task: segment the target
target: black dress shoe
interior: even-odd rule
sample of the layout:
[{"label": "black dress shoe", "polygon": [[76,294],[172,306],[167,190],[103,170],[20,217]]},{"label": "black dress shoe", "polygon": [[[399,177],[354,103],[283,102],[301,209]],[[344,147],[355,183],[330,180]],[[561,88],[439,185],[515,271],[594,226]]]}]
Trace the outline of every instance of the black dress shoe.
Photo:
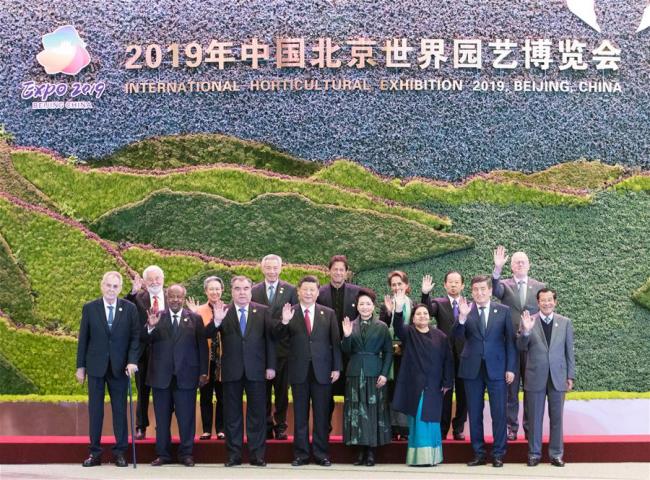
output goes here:
[{"label": "black dress shoe", "polygon": [[540,458],[538,457],[529,457],[527,462],[527,466],[532,467],[533,467],[537,466],[540,462]]},{"label": "black dress shoe", "polygon": [[291,465],[295,467],[300,466],[308,465],[309,463],[309,459],[305,458],[296,458],[292,461]]},{"label": "black dress shoe", "polygon": [[241,459],[230,459],[223,465],[226,467],[232,467],[241,465]]},{"label": "black dress shoe", "polygon": [[160,466],[170,463],[170,461],[162,458],[163,457],[159,457],[157,458],[151,462],[151,466],[157,467]]},{"label": "black dress shoe", "polygon": [[274,431],[272,430],[267,430],[266,439],[274,439]]},{"label": "black dress shoe", "polygon": [[507,440],[510,441],[515,441],[517,438],[517,433],[509,430],[507,433]]},{"label": "black dress shoe", "polygon": [[102,458],[91,455],[81,463],[83,467],[87,467],[100,466],[101,464],[101,459]]},{"label": "black dress shoe", "polygon": [[135,439],[138,440],[144,440],[146,437],[146,429],[136,428]]},{"label": "black dress shoe", "polygon": [[465,436],[463,432],[454,432],[453,434],[453,438],[454,440],[463,441],[465,440]]},{"label": "black dress shoe", "polygon": [[316,462],[319,466],[330,467],[331,465],[331,461],[327,458],[323,458],[316,461]]},{"label": "black dress shoe", "polygon": [[275,439],[280,440],[287,440],[288,438],[287,434],[285,430],[279,430],[275,432]]},{"label": "black dress shoe", "polygon": [[366,461],[365,465],[369,467],[371,467],[375,466],[375,462],[374,449],[372,448],[368,448]]},{"label": "black dress shoe", "polygon": [[552,457],[551,460],[551,465],[558,467],[563,467],[565,466],[565,462],[563,461],[561,457]]},{"label": "black dress shoe", "polygon": [[181,459],[180,463],[187,467],[194,467],[195,465],[195,463],[192,456],[188,456]]},{"label": "black dress shoe", "polygon": [[494,457],[492,463],[493,467],[498,468],[504,467],[503,466],[503,459],[500,457]]},{"label": "black dress shoe", "polygon": [[262,459],[254,459],[256,460],[251,460],[250,463],[251,466],[264,467],[266,466],[266,462]]},{"label": "black dress shoe", "polygon": [[483,465],[486,465],[486,461],[484,457],[476,456],[474,459],[467,463],[467,466],[471,467]]},{"label": "black dress shoe", "polygon": [[355,466],[360,466],[365,465],[366,461],[366,453],[367,451],[365,447],[360,447],[360,449],[357,460],[352,464]]},{"label": "black dress shoe", "polygon": [[128,464],[124,456],[122,455],[116,455],[114,461],[115,466],[120,467],[126,467],[129,465]]}]

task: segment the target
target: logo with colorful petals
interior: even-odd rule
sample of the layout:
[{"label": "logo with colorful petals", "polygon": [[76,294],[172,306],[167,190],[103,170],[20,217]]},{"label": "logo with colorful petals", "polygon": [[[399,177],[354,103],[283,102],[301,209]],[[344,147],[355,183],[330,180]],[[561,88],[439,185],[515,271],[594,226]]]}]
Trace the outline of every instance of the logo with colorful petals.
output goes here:
[{"label": "logo with colorful petals", "polygon": [[40,65],[44,67],[45,71],[49,74],[53,74],[62,73],[68,75],[76,75],[90,63],[90,56],[86,48],[86,43],[82,40],[77,31],[72,25],[66,25],[56,29],[54,32],[42,36],[43,51],[38,54],[36,58]]}]

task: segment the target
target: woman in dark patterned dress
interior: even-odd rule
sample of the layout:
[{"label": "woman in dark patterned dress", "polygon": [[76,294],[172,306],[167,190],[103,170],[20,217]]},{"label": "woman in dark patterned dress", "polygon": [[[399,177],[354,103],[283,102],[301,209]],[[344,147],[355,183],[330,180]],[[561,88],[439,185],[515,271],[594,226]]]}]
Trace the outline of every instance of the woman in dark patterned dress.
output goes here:
[{"label": "woman in dark patterned dress", "polygon": [[376,296],[372,290],[360,289],[357,298],[358,317],[352,322],[347,316],[343,321],[343,338],[341,348],[349,357],[346,374],[344,413],[344,441],[346,445],[355,445],[360,447],[358,460],[353,465],[375,466],[375,447],[390,443],[391,439],[390,411],[388,407],[388,400],[386,383],[392,360],[392,342],[387,326],[373,316]]}]

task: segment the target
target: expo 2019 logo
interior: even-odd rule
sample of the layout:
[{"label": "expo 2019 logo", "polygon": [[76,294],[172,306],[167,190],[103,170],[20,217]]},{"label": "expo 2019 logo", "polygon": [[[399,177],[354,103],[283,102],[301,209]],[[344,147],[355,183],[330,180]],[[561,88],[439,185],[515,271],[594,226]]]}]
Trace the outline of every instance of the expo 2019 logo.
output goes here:
[{"label": "expo 2019 logo", "polygon": [[49,74],[53,74],[62,73],[68,75],[76,75],[90,63],[90,56],[86,48],[86,43],[82,40],[74,26],[70,25],[66,25],[56,29],[54,32],[47,34],[42,37],[43,50],[36,57],[38,62],[45,70]]}]

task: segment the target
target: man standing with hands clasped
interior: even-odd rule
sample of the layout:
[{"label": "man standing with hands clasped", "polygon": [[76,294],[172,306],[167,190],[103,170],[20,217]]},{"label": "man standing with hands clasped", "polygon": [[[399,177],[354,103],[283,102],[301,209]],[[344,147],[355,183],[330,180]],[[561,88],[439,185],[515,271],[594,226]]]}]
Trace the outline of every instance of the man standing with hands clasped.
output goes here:
[{"label": "man standing with hands clasped", "polygon": [[471,442],[475,457],[466,465],[471,466],[486,465],[486,457],[483,427],[484,396],[486,388],[488,392],[494,442],[492,454],[494,467],[502,467],[506,448],[506,385],[513,381],[516,362],[516,352],[510,310],[507,306],[491,302],[492,286],[490,277],[484,275],[471,278],[471,289],[474,302],[470,305],[465,298],[461,298],[459,304],[459,316],[452,329],[453,335],[466,339],[461,357],[458,375],[464,379],[470,425]]},{"label": "man standing with hands clasped", "polygon": [[274,332],[279,339],[289,337],[289,380],[292,386],[294,413],[294,459],[291,466],[301,466],[309,463],[309,415],[310,403],[313,410],[313,452],[317,465],[330,466],[328,438],[329,403],[331,396],[332,383],[339,378],[341,367],[341,355],[339,329],[334,311],[317,303],[319,283],[316,277],[307,275],[298,282],[298,292],[299,304],[292,306],[287,304],[283,307],[282,321],[275,325]]},{"label": "man standing with hands clasped", "polygon": [[564,467],[563,454],[563,406],[566,392],[572,390],[575,377],[575,365],[573,328],[570,319],[555,313],[556,301],[556,292],[544,287],[536,294],[540,312],[534,315],[524,312],[521,318],[521,330],[517,339],[517,348],[527,356],[525,381],[524,385],[529,416],[528,465],[532,467],[538,465],[541,459],[542,437],[542,430],[545,402],[548,398],[550,427],[549,455],[553,466]]},{"label": "man standing with hands clasped", "polygon": [[224,397],[224,421],[228,459],[224,466],[231,467],[241,464],[243,441],[243,402],[242,397],[245,391],[247,400],[246,415],[246,433],[250,457],[250,465],[265,467],[266,421],[266,380],[272,380],[275,375],[276,353],[271,331],[272,327],[270,312],[267,306],[251,302],[252,281],[247,277],[242,275],[231,278],[232,305],[214,306],[213,312],[214,320],[206,329],[206,333],[209,337],[217,330],[221,332],[222,350],[222,377]]},{"label": "man standing with hands clasped", "polygon": [[117,270],[105,273],[100,284],[102,297],[88,303],[83,306],[78,342],[76,380],[83,385],[87,373],[88,379],[88,396],[90,455],[82,464],[85,468],[101,465],[101,448],[100,444],[104,412],[105,387],[108,386],[113,420],[113,427],[116,443],[113,449],[115,465],[119,467],[127,467],[127,462],[124,455],[128,446],[127,411],[127,396],[129,377],[136,372],[139,350],[139,324],[137,309],[132,303],[118,298],[122,288],[122,276]]}]

